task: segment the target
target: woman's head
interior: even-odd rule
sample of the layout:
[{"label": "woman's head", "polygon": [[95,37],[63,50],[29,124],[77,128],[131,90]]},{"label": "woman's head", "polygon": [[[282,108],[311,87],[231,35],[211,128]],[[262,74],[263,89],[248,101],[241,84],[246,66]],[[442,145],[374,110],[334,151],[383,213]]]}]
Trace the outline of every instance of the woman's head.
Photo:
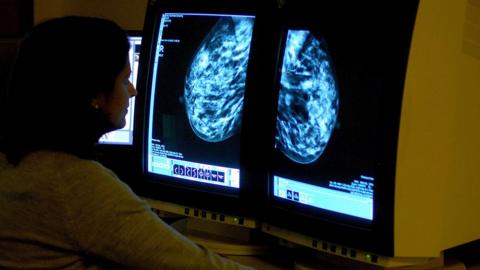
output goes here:
[{"label": "woman's head", "polygon": [[[126,105],[122,103],[125,98],[121,93],[122,89],[129,92],[129,97],[135,95],[133,86],[123,77],[130,72],[130,65],[128,61],[129,42],[125,33],[117,24],[104,19],[85,17],[64,17],[42,23],[33,28],[22,41],[12,75],[8,100],[7,131],[6,141],[7,145],[7,155],[12,162],[17,162],[26,154],[32,151],[44,149],[65,151],[81,156],[89,156],[94,143],[103,133],[120,127],[125,124],[119,120],[120,116],[111,114],[126,110]],[[113,110],[114,106],[125,107]]]}]

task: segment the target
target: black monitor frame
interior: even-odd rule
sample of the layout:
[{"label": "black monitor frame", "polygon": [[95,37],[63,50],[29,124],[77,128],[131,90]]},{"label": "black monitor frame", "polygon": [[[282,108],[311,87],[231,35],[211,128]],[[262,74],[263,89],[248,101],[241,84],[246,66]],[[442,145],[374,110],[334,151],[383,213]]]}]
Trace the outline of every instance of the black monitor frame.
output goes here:
[{"label": "black monitor frame", "polygon": [[[151,1],[148,6],[145,21],[140,62],[141,70],[136,101],[136,109],[135,130],[140,131],[135,134],[134,143],[136,147],[137,157],[141,157],[138,165],[140,176],[132,185],[133,189],[142,196],[149,198],[197,208],[250,217],[255,216],[263,187],[266,171],[260,167],[256,166],[255,162],[265,157],[266,150],[265,145],[262,141],[266,136],[254,136],[254,129],[262,125],[255,120],[262,120],[254,117],[259,113],[259,105],[269,100],[269,89],[268,85],[271,81],[267,79],[275,58],[275,53],[270,50],[274,33],[271,29],[271,25],[275,25],[270,14],[274,9],[269,4],[251,0],[246,1],[238,0],[227,1],[211,0],[204,1],[188,0],[167,0],[165,1]],[[160,19],[162,13],[197,13],[255,15],[255,21],[248,65],[240,141],[242,146],[240,152],[240,187],[237,192],[232,192],[221,187],[198,183],[194,184],[172,180],[171,177],[148,173],[146,168],[147,124],[149,92],[151,86],[153,61]]]},{"label": "black monitor frame", "polygon": [[[325,35],[327,40],[334,40],[354,58],[346,59],[330,45],[330,56],[335,66],[338,85],[339,89],[356,90],[361,91],[361,76],[371,76],[378,89],[378,131],[376,139],[376,154],[373,220],[368,221],[311,207],[303,207],[285,200],[273,197],[273,175],[269,174],[268,193],[262,218],[269,224],[319,239],[388,256],[393,256],[394,238],[393,240],[396,154],[403,90],[410,44],[418,4],[418,0],[398,1],[394,3],[338,1],[324,2],[317,8],[307,1],[287,1],[287,3],[281,11],[282,32],[280,45],[278,51],[283,52],[285,40],[288,29],[311,29]],[[274,88],[279,89],[280,72],[283,60],[281,54],[277,61],[277,71]],[[271,152],[273,150],[275,129],[272,125],[270,137]],[[356,74],[350,73],[348,69],[356,69],[360,71]],[[275,103],[274,118],[277,112],[277,103]],[[345,68],[349,64],[358,66]],[[275,101],[279,98],[277,89]]]}]

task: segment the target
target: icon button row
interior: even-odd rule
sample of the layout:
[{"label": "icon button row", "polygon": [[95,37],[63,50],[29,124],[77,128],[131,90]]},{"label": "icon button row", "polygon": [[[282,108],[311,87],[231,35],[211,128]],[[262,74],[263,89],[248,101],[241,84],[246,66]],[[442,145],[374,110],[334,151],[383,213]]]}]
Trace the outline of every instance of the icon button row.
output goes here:
[{"label": "icon button row", "polygon": [[291,190],[287,190],[287,199],[297,201],[301,200],[300,199],[300,197],[299,192],[293,191]]},{"label": "icon button row", "polygon": [[186,166],[175,164],[174,163],[173,170],[173,175],[184,176],[198,179],[212,181],[225,183],[225,172],[218,171],[206,169],[202,169]]}]

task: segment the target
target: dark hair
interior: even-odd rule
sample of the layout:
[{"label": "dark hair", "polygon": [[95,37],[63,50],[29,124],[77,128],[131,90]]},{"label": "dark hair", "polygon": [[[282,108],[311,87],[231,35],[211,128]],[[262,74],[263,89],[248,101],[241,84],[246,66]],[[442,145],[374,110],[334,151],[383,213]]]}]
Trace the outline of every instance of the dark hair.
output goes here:
[{"label": "dark hair", "polygon": [[27,34],[21,43],[13,70],[9,87],[6,128],[6,154],[9,161],[16,164],[28,153],[38,150],[55,150],[71,153],[84,158],[92,158],[94,146],[100,136],[111,129],[107,116],[100,113],[91,106],[92,99],[100,93],[110,94],[114,88],[115,79],[124,67],[128,58],[129,43],[126,33],[115,23],[106,19],[70,16],[47,21],[36,26]]}]

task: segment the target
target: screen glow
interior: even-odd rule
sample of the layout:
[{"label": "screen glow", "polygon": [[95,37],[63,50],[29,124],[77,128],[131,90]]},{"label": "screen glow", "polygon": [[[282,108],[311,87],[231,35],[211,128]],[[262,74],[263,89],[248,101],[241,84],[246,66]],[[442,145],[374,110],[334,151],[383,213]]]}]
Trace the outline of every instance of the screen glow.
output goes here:
[{"label": "screen glow", "polygon": [[369,220],[373,220],[373,177],[362,176],[347,187],[335,182],[330,182],[330,188],[325,188],[285,178],[274,176],[274,196],[294,202],[299,204],[303,204],[335,212],[349,215]]},{"label": "screen glow", "polygon": [[147,163],[147,171],[153,174],[162,175],[185,180],[235,188],[240,188],[240,172],[239,168],[240,148],[239,134],[241,126],[247,67],[253,30],[254,17],[224,14],[164,13],[161,18],[154,56],[148,120]]}]

